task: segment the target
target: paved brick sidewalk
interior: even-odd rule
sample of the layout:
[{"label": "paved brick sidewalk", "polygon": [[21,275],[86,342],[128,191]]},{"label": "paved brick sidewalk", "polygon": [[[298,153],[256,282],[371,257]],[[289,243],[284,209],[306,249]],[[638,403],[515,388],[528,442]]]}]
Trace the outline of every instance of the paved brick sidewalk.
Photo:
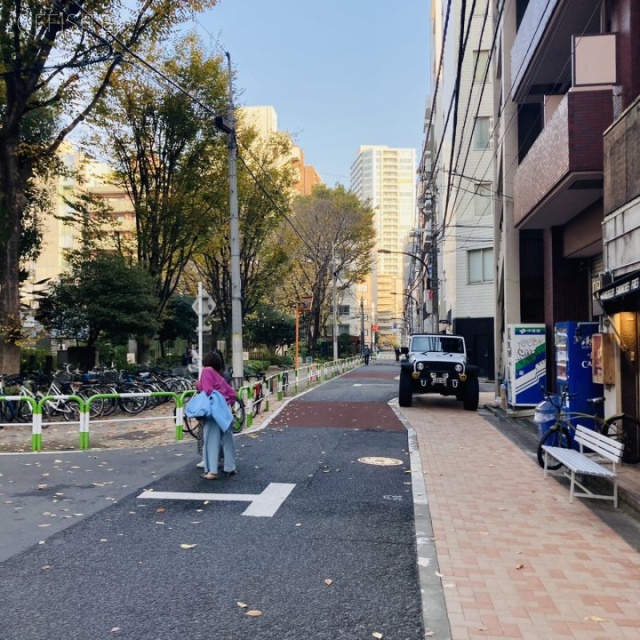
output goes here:
[{"label": "paved brick sidewalk", "polygon": [[[497,639],[552,640],[636,640],[640,634],[640,555],[578,499],[570,506],[567,487],[552,478],[545,480],[537,463],[478,414],[460,410],[459,404],[442,397],[414,397],[414,407],[399,410],[416,432],[432,522],[438,561],[453,640]],[[491,402],[492,394],[482,394],[481,402]]]}]

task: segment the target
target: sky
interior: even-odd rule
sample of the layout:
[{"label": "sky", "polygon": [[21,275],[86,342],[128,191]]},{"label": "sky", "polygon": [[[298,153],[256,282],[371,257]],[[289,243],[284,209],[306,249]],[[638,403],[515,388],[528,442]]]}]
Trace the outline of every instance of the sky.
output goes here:
[{"label": "sky", "polygon": [[220,0],[217,6],[196,18],[193,25],[205,41],[229,53],[236,76],[234,88],[236,105],[241,106],[273,106],[278,116],[278,129],[289,131],[305,155],[305,164],[314,166],[326,184],[350,186],[350,168],[361,145],[383,145],[399,148],[415,148],[418,155],[423,142],[424,113],[429,93],[430,60],[430,0],[264,0]]}]

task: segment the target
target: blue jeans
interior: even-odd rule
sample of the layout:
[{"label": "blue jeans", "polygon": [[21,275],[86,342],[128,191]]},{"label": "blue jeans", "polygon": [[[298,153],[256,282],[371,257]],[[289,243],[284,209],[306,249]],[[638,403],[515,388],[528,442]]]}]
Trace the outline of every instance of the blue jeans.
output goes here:
[{"label": "blue jeans", "polygon": [[204,422],[204,446],[203,453],[204,469],[206,473],[218,474],[218,462],[220,450],[220,445],[222,444],[224,459],[224,471],[228,473],[235,471],[235,451],[232,428],[229,428],[225,433],[221,430],[216,421],[210,418]]}]

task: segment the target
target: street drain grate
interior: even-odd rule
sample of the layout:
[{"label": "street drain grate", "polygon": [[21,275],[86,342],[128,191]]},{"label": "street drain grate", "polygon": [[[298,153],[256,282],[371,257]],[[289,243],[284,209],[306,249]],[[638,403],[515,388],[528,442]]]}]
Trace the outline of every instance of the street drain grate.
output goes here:
[{"label": "street drain grate", "polygon": [[358,462],[371,465],[384,466],[393,466],[402,465],[403,463],[401,460],[392,458],[382,457],[363,457],[358,459]]}]

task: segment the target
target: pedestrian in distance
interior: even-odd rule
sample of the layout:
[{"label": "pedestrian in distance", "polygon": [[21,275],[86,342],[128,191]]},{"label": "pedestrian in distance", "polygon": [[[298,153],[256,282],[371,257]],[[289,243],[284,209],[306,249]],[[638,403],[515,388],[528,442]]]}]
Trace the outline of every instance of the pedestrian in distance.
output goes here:
[{"label": "pedestrian in distance", "polygon": [[370,356],[370,350],[368,346],[365,346],[364,349],[363,354],[365,365],[367,365],[368,367]]},{"label": "pedestrian in distance", "polygon": [[[236,474],[235,451],[233,436],[233,431],[231,427],[223,431],[214,418],[208,416],[204,421],[203,430],[204,438],[203,459],[205,472],[201,477],[208,480],[218,480],[219,453],[221,444],[224,456],[223,468],[225,473],[230,476]],[[236,400],[236,390],[223,378],[224,364],[219,354],[215,352],[209,352],[204,358],[202,371],[197,386],[198,391],[203,391],[208,394],[217,390],[224,398],[230,408]]]},{"label": "pedestrian in distance", "polygon": [[185,351],[182,356],[181,364],[183,367],[187,367],[189,365],[193,364],[192,350],[189,346]]}]

